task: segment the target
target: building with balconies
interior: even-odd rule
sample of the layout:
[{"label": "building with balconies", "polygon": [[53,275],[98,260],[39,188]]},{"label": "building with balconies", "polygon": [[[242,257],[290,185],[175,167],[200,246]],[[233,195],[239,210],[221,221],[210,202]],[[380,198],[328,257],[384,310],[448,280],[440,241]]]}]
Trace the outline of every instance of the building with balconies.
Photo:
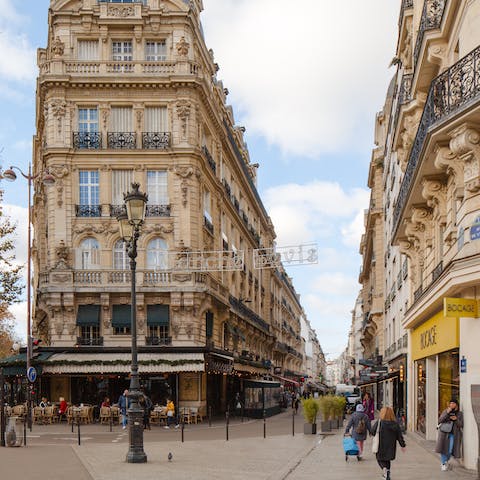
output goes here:
[{"label": "building with balconies", "polygon": [[42,374],[38,391],[53,399],[63,396],[69,401],[96,403],[105,395],[115,400],[127,385],[130,369],[131,276],[128,259],[115,216],[123,210],[123,196],[135,181],[148,195],[147,214],[138,243],[136,290],[139,371],[142,387],[157,403],[174,396],[178,405],[211,408],[213,413],[225,411],[238,391],[244,396],[243,380],[254,378],[258,386],[266,375],[277,374],[283,381],[293,381],[305,371],[300,323],[303,311],[293,285],[280,265],[258,270],[252,261],[255,248],[273,249],[274,229],[256,188],[256,166],[251,164],[243,136],[244,128],[237,126],[211,50],[206,49],[200,22],[201,0],[136,1],[50,0],[48,46],[38,50],[37,105],[33,173],[49,172],[57,181],[51,189],[35,181],[33,224],[35,229],[33,334],[43,340],[42,363],[34,359]]},{"label": "building with balconies", "polygon": [[[472,404],[473,386],[479,383],[478,344],[480,337],[480,326],[477,309],[462,313],[450,313],[444,306],[453,298],[453,304],[478,299],[480,255],[479,230],[480,151],[478,147],[480,136],[480,82],[478,72],[480,57],[480,1],[450,0],[403,0],[399,23],[399,40],[397,48],[397,99],[391,129],[391,164],[397,164],[396,181],[399,186],[392,189],[393,214],[387,225],[391,244],[399,249],[402,271],[409,280],[403,310],[397,319],[408,332],[408,426],[428,440],[436,439],[438,416],[453,396],[459,398],[464,417],[464,465],[468,468],[476,468],[478,437]],[[404,258],[408,259],[407,267],[403,270]]]}]

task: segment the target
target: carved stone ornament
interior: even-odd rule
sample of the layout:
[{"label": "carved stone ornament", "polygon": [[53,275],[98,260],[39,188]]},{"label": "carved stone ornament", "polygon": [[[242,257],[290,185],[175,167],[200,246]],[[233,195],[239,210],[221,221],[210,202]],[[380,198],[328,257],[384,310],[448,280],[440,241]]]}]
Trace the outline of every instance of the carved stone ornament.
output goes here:
[{"label": "carved stone ornament", "polygon": [[76,324],[74,323],[70,323],[68,326],[68,331],[69,335],[74,336],[76,332]]},{"label": "carved stone ornament", "polygon": [[191,323],[189,323],[185,325],[185,332],[188,337],[188,338],[192,338],[191,337],[193,333],[193,324]]},{"label": "carved stone ornament", "polygon": [[176,103],[176,111],[181,123],[182,139],[186,139],[187,135],[188,120],[190,115],[191,107],[188,101],[182,100]]},{"label": "carved stone ornament", "polygon": [[173,172],[177,175],[185,179],[186,178],[190,177],[195,171],[194,167],[190,166],[176,166],[173,168]]},{"label": "carved stone ornament", "polygon": [[171,328],[174,338],[178,338],[178,337],[180,330],[180,326],[176,323],[175,323],[171,325]]},{"label": "carved stone ornament", "polygon": [[52,42],[50,49],[51,52],[54,57],[59,57],[63,56],[65,47],[65,44],[61,41],[59,37],[56,37]]},{"label": "carved stone ornament", "polygon": [[63,332],[64,325],[62,321],[61,320],[57,320],[54,325],[55,331],[57,335],[57,336],[61,336],[61,335]]},{"label": "carved stone ornament", "polygon": [[423,185],[422,194],[423,198],[427,201],[427,205],[434,210],[436,208],[437,217],[442,216],[446,214],[446,184],[439,179],[431,178],[424,178],[422,181],[422,187]]},{"label": "carved stone ornament", "polygon": [[184,36],[182,36],[180,40],[176,45],[177,51],[180,56],[187,56],[188,54],[190,45],[189,44],[186,40]]},{"label": "carved stone ornament", "polygon": [[155,233],[158,234],[168,234],[172,233],[174,229],[173,224],[168,224],[164,225],[158,224],[153,224],[149,225],[142,230],[145,234]]},{"label": "carved stone ornament", "polygon": [[135,12],[133,7],[131,6],[121,6],[123,7],[109,5],[108,12],[108,16],[124,18],[128,17],[133,16]]}]

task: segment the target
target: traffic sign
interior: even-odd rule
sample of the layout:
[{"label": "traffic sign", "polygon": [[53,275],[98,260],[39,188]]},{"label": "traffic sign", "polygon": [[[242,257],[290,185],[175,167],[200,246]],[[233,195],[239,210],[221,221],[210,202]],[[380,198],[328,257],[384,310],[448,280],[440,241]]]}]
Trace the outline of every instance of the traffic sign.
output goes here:
[{"label": "traffic sign", "polygon": [[35,368],[36,367],[29,367],[27,370],[27,377],[29,381],[29,382],[33,383],[36,381],[37,377],[37,372]]}]

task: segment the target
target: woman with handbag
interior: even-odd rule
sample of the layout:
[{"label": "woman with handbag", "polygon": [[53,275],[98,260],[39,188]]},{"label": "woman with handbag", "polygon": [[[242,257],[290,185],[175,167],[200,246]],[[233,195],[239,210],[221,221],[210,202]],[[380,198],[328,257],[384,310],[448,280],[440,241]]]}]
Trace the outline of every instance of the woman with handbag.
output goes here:
[{"label": "woman with handbag", "polygon": [[452,399],[449,403],[449,407],[441,413],[438,423],[438,436],[435,451],[441,455],[441,471],[447,471],[450,467],[448,462],[451,456],[455,458],[461,458],[462,431],[463,427],[463,413],[459,409],[458,400]]},{"label": "woman with handbag", "polygon": [[403,451],[406,445],[399,425],[396,419],[395,413],[391,407],[384,407],[380,410],[379,419],[373,426],[372,433],[374,436],[372,447],[372,452],[376,454],[377,462],[382,470],[384,479],[390,480],[390,475],[391,461],[395,459],[396,455],[396,446],[397,440]]}]

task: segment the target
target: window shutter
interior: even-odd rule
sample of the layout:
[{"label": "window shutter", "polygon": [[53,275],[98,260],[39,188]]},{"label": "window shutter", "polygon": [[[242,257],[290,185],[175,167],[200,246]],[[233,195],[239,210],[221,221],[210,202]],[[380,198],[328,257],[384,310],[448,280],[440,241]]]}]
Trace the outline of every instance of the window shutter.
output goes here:
[{"label": "window shutter", "polygon": [[112,201],[112,205],[121,205],[124,203],[124,199],[123,195],[131,190],[131,184],[133,179],[132,170],[113,170]]},{"label": "window shutter", "polygon": [[145,110],[145,132],[154,132],[158,133],[167,131],[167,107],[147,107]]},{"label": "window shutter", "polygon": [[86,61],[89,60],[99,60],[99,55],[98,42],[97,40],[93,41],[88,40],[78,40],[78,60]]},{"label": "window shutter", "polygon": [[132,107],[112,107],[111,112],[111,126],[112,132],[133,132],[132,111]]}]

